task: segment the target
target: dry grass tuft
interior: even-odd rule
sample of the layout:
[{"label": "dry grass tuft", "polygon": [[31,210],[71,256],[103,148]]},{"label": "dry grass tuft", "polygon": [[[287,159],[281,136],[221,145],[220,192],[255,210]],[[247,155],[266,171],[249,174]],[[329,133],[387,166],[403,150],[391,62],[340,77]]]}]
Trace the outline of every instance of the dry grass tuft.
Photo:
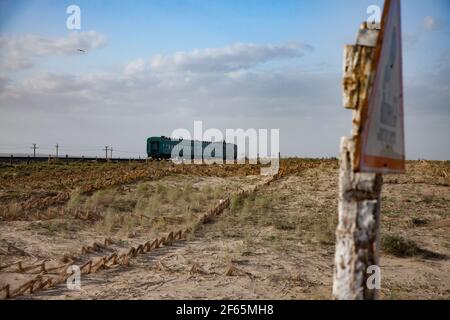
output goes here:
[{"label": "dry grass tuft", "polygon": [[421,248],[416,242],[412,240],[402,236],[394,234],[387,234],[382,237],[381,248],[385,253],[390,254],[394,256],[402,258],[411,257],[420,257],[425,259],[436,260],[444,260],[448,258],[446,256],[429,250]]},{"label": "dry grass tuft", "polygon": [[420,249],[418,245],[413,241],[405,238],[399,235],[387,234],[382,237],[381,246],[382,250],[386,253],[399,257],[412,257],[418,255]]}]

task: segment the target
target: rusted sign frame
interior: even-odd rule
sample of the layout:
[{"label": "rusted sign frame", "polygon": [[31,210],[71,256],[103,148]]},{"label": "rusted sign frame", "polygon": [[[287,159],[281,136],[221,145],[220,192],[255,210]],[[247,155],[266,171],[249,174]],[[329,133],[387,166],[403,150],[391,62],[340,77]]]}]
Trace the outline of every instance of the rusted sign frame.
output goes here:
[{"label": "rusted sign frame", "polygon": [[[368,115],[369,117],[374,110],[369,110],[369,104],[375,93],[373,89],[373,84],[376,83],[378,75],[377,72],[380,61],[383,48],[383,41],[385,36],[387,20],[391,6],[393,0],[386,0],[383,11],[380,30],[375,51],[375,56],[373,60],[371,70],[374,76],[369,87],[370,92],[365,97],[360,111],[359,128],[358,132],[354,135],[355,145],[355,151],[354,155],[353,168],[355,172],[361,172],[363,162],[371,167],[370,170],[364,170],[365,172],[388,173],[405,173],[404,129],[404,121],[402,118],[403,159],[397,159],[374,156],[363,155],[365,143],[369,131],[366,127],[368,124]],[[402,100],[400,110],[401,117],[403,118],[403,98]],[[402,55],[400,54],[400,72],[402,72]],[[400,40],[400,52],[402,51],[402,45]],[[403,95],[403,87],[401,84],[401,90]]]}]

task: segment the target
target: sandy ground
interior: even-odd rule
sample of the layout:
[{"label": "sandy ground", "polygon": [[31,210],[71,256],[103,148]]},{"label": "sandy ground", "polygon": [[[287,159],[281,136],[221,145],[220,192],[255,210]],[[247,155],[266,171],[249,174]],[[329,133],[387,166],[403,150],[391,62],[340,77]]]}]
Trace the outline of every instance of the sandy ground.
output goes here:
[{"label": "sandy ground", "polygon": [[[329,299],[331,295],[334,251],[334,230],[336,221],[337,173],[336,166],[316,166],[300,170],[260,190],[251,198],[233,201],[231,207],[213,221],[203,225],[188,239],[135,258],[129,267],[116,267],[93,274],[81,276],[82,290],[69,290],[63,285],[25,296],[20,299]],[[400,236],[408,240],[418,248],[413,255],[404,256],[386,248],[382,248],[381,264],[382,276],[381,296],[385,299],[450,299],[450,188],[445,181],[422,176],[418,170],[407,177],[386,179],[383,191],[382,234]],[[87,224],[83,222],[78,228],[43,232],[41,227],[29,226],[37,221],[0,221],[1,239],[24,251],[25,257],[17,252],[0,256],[3,262],[19,259],[30,261],[45,259],[60,259],[63,252],[75,252],[84,244],[110,236],[121,241],[116,243],[114,249],[124,249],[145,239],[190,221],[176,220],[155,229],[153,225],[132,227],[139,231],[127,236],[119,231],[110,233],[105,231],[101,222]],[[256,176],[219,178],[213,177],[170,176],[156,182],[145,182],[159,189],[160,184],[181,190],[187,185],[194,186],[193,196],[220,186],[220,193],[231,194],[240,188],[258,183],[261,179]],[[140,182],[129,185],[126,189],[117,188],[109,205],[136,198],[138,191],[144,189]],[[19,281],[23,275],[0,273],[0,282]],[[168,217],[176,208],[168,204],[159,208],[159,213]],[[214,204],[221,196],[197,199]],[[78,202],[79,206],[91,206],[89,197]],[[197,208],[199,215],[207,209],[209,204]],[[156,189],[150,186],[149,190],[154,193]]]}]

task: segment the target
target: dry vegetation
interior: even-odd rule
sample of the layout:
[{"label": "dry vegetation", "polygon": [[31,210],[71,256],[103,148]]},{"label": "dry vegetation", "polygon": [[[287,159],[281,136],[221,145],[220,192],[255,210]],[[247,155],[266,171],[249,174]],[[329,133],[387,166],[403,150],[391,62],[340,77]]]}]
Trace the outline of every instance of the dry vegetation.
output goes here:
[{"label": "dry vegetation", "polygon": [[[120,164],[110,163],[102,164],[92,163],[46,164],[37,163],[29,165],[7,166],[0,167],[0,219],[7,220],[27,220],[36,218],[35,214],[46,214],[45,209],[65,205],[67,201],[76,201],[76,198],[85,195],[90,195],[96,191],[130,184],[138,181],[157,180],[170,175],[182,175],[222,177],[255,175],[259,173],[259,169],[256,165],[218,166],[213,167],[204,165],[183,165],[177,166],[170,162],[153,162],[149,164],[142,163]],[[51,216],[55,213],[48,212]]]},{"label": "dry vegetation", "polygon": [[[193,226],[200,216],[222,199],[240,189],[260,182],[259,169],[256,165],[210,166],[175,166],[168,162],[156,162],[148,164],[113,164],[25,165],[0,167],[0,265],[18,260],[39,261],[46,259],[62,259],[64,254],[76,251],[84,244],[110,236],[123,248],[162,234],[174,228],[191,227],[193,231],[186,241],[164,249],[162,253],[145,255],[136,259],[127,270],[107,270],[83,278],[83,291],[70,291],[62,287],[35,293],[32,298],[135,298],[164,299],[177,298],[328,299],[331,295],[337,198],[337,178],[338,162],[334,159],[286,159],[281,162],[282,179],[246,197],[232,197],[230,207],[221,215],[201,226]],[[383,282],[382,297],[388,299],[431,298],[450,299],[450,162],[408,161],[408,175],[386,176],[382,196],[382,270]],[[50,197],[54,200],[27,207],[30,203]],[[0,286],[13,276],[0,273]],[[67,197],[57,196],[67,192]]]}]

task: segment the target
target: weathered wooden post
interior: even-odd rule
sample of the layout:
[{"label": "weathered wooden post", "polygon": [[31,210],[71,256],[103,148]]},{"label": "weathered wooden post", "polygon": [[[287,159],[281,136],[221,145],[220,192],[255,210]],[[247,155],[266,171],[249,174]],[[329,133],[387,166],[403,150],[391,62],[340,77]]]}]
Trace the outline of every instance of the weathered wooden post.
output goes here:
[{"label": "weathered wooden post", "polygon": [[361,26],[357,38],[356,45],[345,46],[344,57],[343,100],[344,107],[353,110],[352,121],[352,137],[342,137],[340,149],[339,196],[338,212],[339,218],[336,234],[336,246],[333,291],[333,298],[345,300],[378,299],[379,285],[368,285],[369,279],[379,266],[380,218],[382,179],[382,173],[399,173],[404,171],[403,101],[402,84],[400,12],[400,0],[386,0],[381,25],[381,30],[369,29],[366,23]]}]

